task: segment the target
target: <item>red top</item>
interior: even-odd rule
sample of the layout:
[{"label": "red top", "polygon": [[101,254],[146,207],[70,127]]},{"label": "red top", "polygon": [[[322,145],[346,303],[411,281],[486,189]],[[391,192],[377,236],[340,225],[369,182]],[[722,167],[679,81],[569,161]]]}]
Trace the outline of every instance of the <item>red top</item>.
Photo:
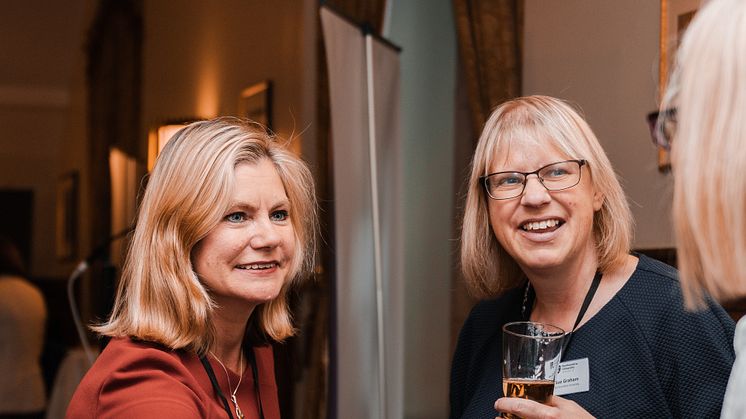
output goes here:
[{"label": "red top", "polygon": [[[178,350],[173,351],[156,344],[131,340],[126,338],[116,338],[111,340],[79,385],[67,410],[66,418],[190,418],[217,418],[224,419],[228,416],[219,398],[214,391],[208,375],[196,354]],[[274,371],[272,346],[258,346],[254,348],[256,359],[263,412],[266,419],[279,419],[280,415]],[[258,418],[258,409],[251,368],[245,369],[237,395],[238,403],[247,419]],[[208,357],[222,391],[228,401],[235,419],[235,408],[230,401],[229,387],[224,370],[212,357]],[[239,380],[238,375],[229,370],[230,382],[234,389]]]}]

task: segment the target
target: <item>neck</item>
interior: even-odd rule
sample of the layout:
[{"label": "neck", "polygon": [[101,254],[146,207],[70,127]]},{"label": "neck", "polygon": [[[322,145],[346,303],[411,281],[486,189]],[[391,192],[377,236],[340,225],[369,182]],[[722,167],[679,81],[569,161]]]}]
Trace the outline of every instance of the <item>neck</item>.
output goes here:
[{"label": "neck", "polygon": [[245,332],[250,314],[243,316],[227,316],[224,311],[219,309],[214,311],[213,322],[215,329],[215,342],[211,350],[212,354],[215,356],[229,369],[240,374],[242,372],[240,366],[242,345],[244,341]]},{"label": "neck", "polygon": [[550,323],[567,331],[572,330],[580,308],[590,287],[598,266],[594,252],[593,257],[570,266],[543,272],[532,272],[527,274],[536,296],[530,316],[531,321]]}]

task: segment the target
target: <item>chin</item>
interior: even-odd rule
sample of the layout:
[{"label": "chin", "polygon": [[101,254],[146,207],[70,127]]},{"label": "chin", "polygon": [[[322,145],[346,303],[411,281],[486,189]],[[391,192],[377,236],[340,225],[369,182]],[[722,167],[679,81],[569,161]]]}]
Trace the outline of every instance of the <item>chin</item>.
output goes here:
[{"label": "chin", "polygon": [[541,270],[554,268],[562,265],[566,261],[566,257],[561,257],[555,254],[542,252],[535,252],[527,257],[517,259],[519,265],[525,269],[534,270]]},{"label": "chin", "polygon": [[275,289],[271,290],[264,290],[255,292],[248,298],[255,304],[263,304],[271,301],[277,299],[280,295],[280,289]]}]

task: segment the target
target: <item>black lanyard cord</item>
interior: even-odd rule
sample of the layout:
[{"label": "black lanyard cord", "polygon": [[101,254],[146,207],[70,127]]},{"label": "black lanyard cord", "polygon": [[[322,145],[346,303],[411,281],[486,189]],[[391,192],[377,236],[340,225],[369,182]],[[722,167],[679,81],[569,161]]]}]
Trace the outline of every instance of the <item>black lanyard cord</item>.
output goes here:
[{"label": "black lanyard cord", "polygon": [[566,334],[566,336],[563,345],[561,357],[560,359],[564,358],[567,349],[574,333],[585,314],[596,292],[601,281],[602,275],[601,271],[597,271],[593,279],[591,286],[588,291],[583,302],[572,330]]},{"label": "black lanyard cord", "polygon": [[[599,286],[603,274],[598,270],[595,275],[581,307],[572,330],[566,333],[562,349],[561,359],[564,358],[567,349],[574,333],[585,314]],[[522,316],[527,320],[530,316],[530,311],[528,316],[525,310],[526,305],[525,300],[529,299],[530,281],[527,285],[526,294],[524,297],[524,303]],[[533,300],[535,297],[534,293],[531,293],[531,305],[533,305]]]},{"label": "black lanyard cord", "polygon": [[[231,410],[230,406],[219,385],[213,369],[205,355],[199,357],[200,360],[209,377],[213,387],[224,408],[228,415],[229,419],[234,419]],[[259,414],[259,419],[264,419],[262,402],[260,394],[258,375],[258,370],[255,355],[253,348],[248,349],[248,356],[252,373]]]},{"label": "black lanyard cord", "polygon": [[199,358],[209,377],[212,384],[213,388],[221,401],[230,419],[234,419],[233,418],[230,407],[227,400],[224,395],[218,383],[214,372],[207,358],[204,355],[199,357]]},{"label": "black lanyard cord", "polygon": [[249,359],[252,370],[252,375],[254,383],[255,392],[259,413],[259,418],[264,419],[262,401],[260,395],[258,371],[255,355],[253,348],[250,348],[248,352],[249,352]]}]

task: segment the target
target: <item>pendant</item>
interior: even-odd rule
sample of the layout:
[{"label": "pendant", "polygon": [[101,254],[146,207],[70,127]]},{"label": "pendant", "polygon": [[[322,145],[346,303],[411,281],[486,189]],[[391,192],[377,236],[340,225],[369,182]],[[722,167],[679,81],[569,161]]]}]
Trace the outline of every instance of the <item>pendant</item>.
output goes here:
[{"label": "pendant", "polygon": [[237,419],[244,419],[245,417],[240,408],[237,402],[236,396],[234,393],[232,396],[231,394],[231,399],[235,407],[235,411],[236,413]]}]

